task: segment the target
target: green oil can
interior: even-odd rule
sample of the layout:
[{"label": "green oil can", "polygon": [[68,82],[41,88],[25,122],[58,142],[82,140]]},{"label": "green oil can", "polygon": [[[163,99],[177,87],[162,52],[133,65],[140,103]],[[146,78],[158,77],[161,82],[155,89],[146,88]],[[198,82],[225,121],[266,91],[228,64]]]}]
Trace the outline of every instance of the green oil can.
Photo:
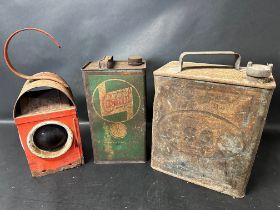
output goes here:
[{"label": "green oil can", "polygon": [[137,163],[145,162],[146,158],[146,111],[145,104],[146,100],[145,81],[145,76],[146,62],[139,56],[131,56],[125,61],[114,61],[112,56],[104,56],[104,58],[98,61],[93,61],[86,64],[82,69],[85,92],[86,96],[89,120],[93,145],[94,159],[94,163]]}]

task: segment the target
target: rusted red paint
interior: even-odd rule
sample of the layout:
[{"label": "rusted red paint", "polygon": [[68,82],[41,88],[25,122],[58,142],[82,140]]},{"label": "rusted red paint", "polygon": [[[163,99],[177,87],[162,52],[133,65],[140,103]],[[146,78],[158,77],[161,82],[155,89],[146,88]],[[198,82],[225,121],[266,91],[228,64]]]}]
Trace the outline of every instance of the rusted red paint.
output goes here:
[{"label": "rusted red paint", "polygon": [[9,45],[14,36],[24,31],[35,31],[43,34],[49,38],[58,48],[61,48],[61,46],[57,40],[50,34],[43,30],[35,28],[23,28],[25,29],[18,30],[11,34],[6,41],[4,45],[4,59],[7,65],[12,72],[16,75],[27,80],[36,79],[46,79],[53,80],[59,82],[61,81],[57,80],[56,79],[56,78],[49,76],[43,76],[39,77],[34,75],[30,76],[24,74],[17,71],[17,70],[12,64],[9,57],[8,52]]},{"label": "rusted red paint", "polygon": [[[80,135],[79,123],[77,115],[76,108],[71,90],[66,82],[59,76],[50,72],[43,72],[29,76],[21,73],[16,70],[9,59],[8,52],[9,44],[14,36],[20,32],[30,30],[42,33],[52,40],[59,48],[60,46],[53,36],[42,30],[34,28],[24,28],[26,29],[19,30],[10,35],[5,44],[4,49],[4,58],[7,65],[14,74],[24,79],[27,79],[15,103],[13,116],[18,129],[20,140],[26,156],[31,172],[32,176],[40,176],[75,167],[83,164],[83,158],[82,145]],[[48,124],[54,124],[63,127],[67,133],[67,139],[66,144],[54,151],[45,151],[37,146],[33,140],[34,134],[38,128]]]},{"label": "rusted red paint", "polygon": [[[33,176],[40,176],[66,169],[74,167],[83,164],[82,148],[82,144],[80,136],[80,131],[77,117],[75,108],[66,110],[48,113],[45,113],[23,117],[16,117],[15,122],[18,129],[19,135],[23,149],[24,149],[26,156],[31,172]],[[68,126],[73,133],[73,142],[71,147],[66,153],[59,157],[50,159],[45,159],[37,156],[32,153],[29,149],[27,145],[27,137],[31,129],[36,125],[42,122],[49,121],[47,120],[52,120],[61,122]]]}]

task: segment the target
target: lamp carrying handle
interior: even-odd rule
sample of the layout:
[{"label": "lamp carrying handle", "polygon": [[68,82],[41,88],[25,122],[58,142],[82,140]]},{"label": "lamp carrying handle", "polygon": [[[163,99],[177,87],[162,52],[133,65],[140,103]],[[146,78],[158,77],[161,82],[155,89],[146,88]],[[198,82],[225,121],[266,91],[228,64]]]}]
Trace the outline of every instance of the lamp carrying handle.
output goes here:
[{"label": "lamp carrying handle", "polygon": [[16,31],[9,36],[4,45],[4,59],[9,69],[17,76],[27,80],[51,80],[62,84],[65,85],[60,79],[49,74],[43,75],[45,74],[40,75],[36,74],[31,76],[20,73],[13,65],[10,60],[8,52],[9,45],[14,36],[24,31],[31,31],[29,30],[35,31],[41,33],[46,36],[59,48],[61,48],[61,46],[55,38],[51,35],[45,31],[40,29],[34,28],[25,28]]}]

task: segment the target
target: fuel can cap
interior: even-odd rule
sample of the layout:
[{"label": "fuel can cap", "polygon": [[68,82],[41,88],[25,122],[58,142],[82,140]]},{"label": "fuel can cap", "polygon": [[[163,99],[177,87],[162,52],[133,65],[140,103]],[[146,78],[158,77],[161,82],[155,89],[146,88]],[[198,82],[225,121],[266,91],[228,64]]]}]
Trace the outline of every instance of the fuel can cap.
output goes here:
[{"label": "fuel can cap", "polygon": [[129,56],[128,59],[128,64],[134,66],[142,65],[143,64],[143,60],[141,56],[135,55],[131,55],[133,56]]},{"label": "fuel can cap", "polygon": [[261,65],[263,64],[253,64],[253,62],[251,61],[249,61],[246,68],[246,72],[247,76],[258,78],[267,78],[271,75],[273,66],[273,64]]}]

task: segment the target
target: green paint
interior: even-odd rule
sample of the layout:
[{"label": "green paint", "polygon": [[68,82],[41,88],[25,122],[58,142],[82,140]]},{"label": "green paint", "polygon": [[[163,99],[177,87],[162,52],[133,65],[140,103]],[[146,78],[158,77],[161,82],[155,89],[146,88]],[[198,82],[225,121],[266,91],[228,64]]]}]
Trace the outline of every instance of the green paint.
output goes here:
[{"label": "green paint", "polygon": [[93,73],[88,73],[86,78],[88,83],[87,87],[88,94],[90,97],[90,107],[92,116],[88,116],[92,119],[92,135],[94,151],[94,157],[96,162],[101,161],[145,161],[145,139],[146,135],[145,118],[145,78],[143,74],[133,75],[97,75]]}]

